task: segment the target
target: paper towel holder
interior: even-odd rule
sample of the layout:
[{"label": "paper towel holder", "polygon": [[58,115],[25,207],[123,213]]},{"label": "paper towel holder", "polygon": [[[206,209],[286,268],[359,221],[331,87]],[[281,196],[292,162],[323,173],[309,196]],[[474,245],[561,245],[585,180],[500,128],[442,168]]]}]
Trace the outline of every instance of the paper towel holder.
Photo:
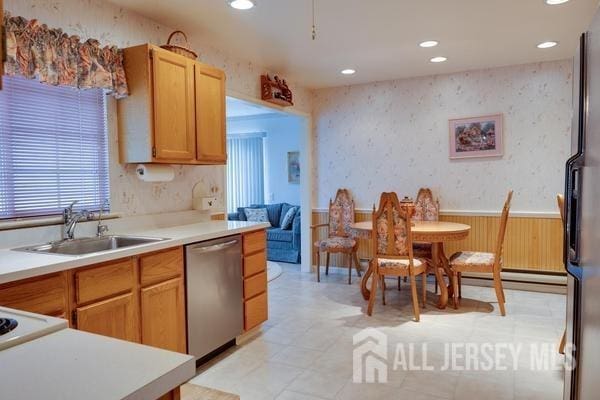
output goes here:
[{"label": "paper towel holder", "polygon": [[135,172],[137,177],[141,180],[147,182],[168,182],[173,180],[175,175],[173,167],[170,165],[144,164],[138,164],[135,168]]}]

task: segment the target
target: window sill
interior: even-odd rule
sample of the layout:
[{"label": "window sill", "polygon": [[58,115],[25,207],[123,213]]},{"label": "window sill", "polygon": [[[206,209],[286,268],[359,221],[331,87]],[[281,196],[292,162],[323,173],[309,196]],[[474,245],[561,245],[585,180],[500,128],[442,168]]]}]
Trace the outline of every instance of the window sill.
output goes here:
[{"label": "window sill", "polygon": [[[10,220],[0,221],[0,231],[29,228],[57,225],[63,225],[64,221],[62,215],[57,215],[55,216],[37,217],[14,219]],[[119,218],[122,216],[118,213],[110,213],[102,215],[102,220],[107,220]],[[98,219],[97,215],[93,215],[95,216],[87,221],[97,221]]]}]

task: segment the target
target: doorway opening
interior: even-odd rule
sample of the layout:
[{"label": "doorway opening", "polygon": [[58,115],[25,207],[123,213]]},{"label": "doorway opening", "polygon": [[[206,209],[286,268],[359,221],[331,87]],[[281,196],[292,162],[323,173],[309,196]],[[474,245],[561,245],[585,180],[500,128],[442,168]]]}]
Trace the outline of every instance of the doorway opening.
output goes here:
[{"label": "doorway opening", "polygon": [[227,183],[226,199],[228,219],[251,220],[267,219],[271,226],[267,231],[267,257],[270,261],[299,264],[302,270],[310,271],[310,228],[312,209],[311,204],[310,187],[312,178],[310,172],[310,115],[291,111],[259,101],[232,95],[227,97],[226,107],[227,125],[227,145],[228,157],[226,177]]}]

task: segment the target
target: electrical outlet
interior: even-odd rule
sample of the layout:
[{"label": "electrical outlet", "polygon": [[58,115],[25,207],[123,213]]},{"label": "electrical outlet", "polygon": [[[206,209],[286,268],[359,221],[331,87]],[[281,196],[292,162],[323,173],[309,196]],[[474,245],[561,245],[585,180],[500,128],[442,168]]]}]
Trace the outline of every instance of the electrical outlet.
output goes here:
[{"label": "electrical outlet", "polygon": [[217,198],[215,197],[203,197],[202,200],[202,209],[205,210],[211,210],[216,208],[217,206]]}]

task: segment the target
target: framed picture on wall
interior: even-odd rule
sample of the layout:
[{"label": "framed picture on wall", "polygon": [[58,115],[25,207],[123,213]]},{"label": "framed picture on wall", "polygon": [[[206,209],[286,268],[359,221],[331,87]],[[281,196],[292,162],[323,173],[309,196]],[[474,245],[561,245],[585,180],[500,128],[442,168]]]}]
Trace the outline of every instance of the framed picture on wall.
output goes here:
[{"label": "framed picture on wall", "polygon": [[288,152],[287,154],[288,182],[298,184],[300,183],[300,169],[299,154],[298,150],[293,152]]},{"label": "framed picture on wall", "polygon": [[501,157],[503,154],[503,114],[449,120],[450,152],[450,159],[489,157]]}]

